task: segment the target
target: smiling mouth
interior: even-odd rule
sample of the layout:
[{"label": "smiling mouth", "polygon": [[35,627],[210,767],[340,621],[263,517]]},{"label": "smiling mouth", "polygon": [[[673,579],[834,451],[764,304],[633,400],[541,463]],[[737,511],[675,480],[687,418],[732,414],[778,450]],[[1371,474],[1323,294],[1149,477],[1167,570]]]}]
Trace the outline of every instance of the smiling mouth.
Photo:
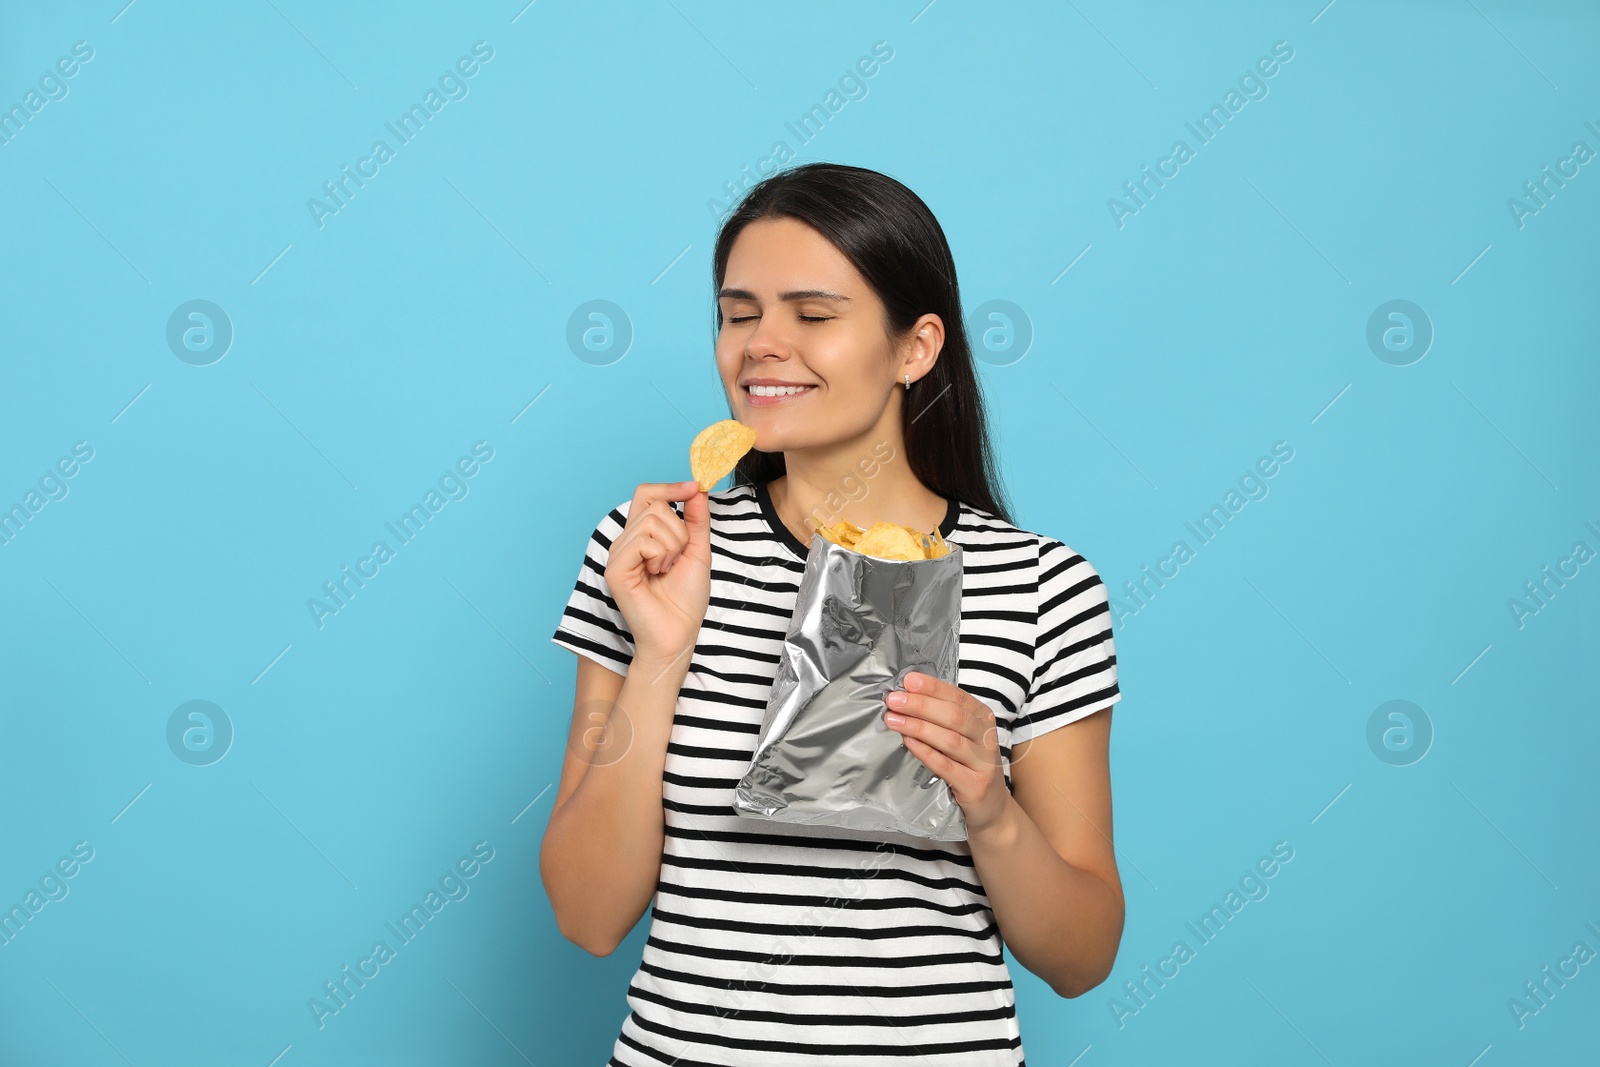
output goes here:
[{"label": "smiling mouth", "polygon": [[743,387],[747,394],[752,400],[773,401],[781,401],[808,394],[817,388],[812,385],[797,387],[785,387],[754,385],[748,385]]},{"label": "smiling mouth", "polygon": [[744,395],[750,399],[745,402],[754,408],[770,408],[775,405],[784,405],[816,392],[816,386],[744,386]]}]

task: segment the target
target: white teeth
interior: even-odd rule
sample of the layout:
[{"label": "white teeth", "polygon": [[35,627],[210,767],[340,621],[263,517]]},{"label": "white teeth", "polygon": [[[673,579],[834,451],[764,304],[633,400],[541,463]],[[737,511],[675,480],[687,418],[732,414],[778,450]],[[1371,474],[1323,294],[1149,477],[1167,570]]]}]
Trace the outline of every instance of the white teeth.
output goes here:
[{"label": "white teeth", "polygon": [[766,397],[792,395],[814,388],[810,386],[778,386],[752,385],[747,388],[752,395]]}]

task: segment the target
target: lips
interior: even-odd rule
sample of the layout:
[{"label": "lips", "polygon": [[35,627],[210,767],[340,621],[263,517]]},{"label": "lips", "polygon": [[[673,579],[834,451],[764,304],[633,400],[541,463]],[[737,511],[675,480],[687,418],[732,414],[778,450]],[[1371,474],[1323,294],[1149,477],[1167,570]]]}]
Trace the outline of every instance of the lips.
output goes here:
[{"label": "lips", "polygon": [[768,406],[790,402],[806,396],[815,391],[817,387],[813,385],[801,385],[794,391],[787,391],[762,395],[754,390],[762,388],[782,388],[787,389],[791,387],[772,387],[748,384],[743,387],[746,392],[749,404],[753,406]]}]

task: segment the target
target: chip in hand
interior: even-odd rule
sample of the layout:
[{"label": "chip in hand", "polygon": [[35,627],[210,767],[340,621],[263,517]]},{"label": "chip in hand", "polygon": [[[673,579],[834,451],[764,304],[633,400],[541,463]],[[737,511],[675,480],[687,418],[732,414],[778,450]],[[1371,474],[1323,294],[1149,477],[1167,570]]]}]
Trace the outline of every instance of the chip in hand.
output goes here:
[{"label": "chip in hand", "polygon": [[701,490],[707,492],[734,469],[738,462],[753,445],[756,438],[756,430],[735,420],[727,419],[712,424],[698,433],[690,445],[690,459],[693,476]]}]

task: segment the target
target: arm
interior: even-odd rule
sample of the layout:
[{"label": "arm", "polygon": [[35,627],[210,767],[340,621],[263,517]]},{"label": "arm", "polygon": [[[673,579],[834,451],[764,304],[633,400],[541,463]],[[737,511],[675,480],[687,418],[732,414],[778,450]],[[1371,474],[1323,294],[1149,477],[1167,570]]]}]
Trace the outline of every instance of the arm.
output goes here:
[{"label": "arm", "polygon": [[906,746],[949,786],[967,818],[969,850],[1005,943],[1020,963],[1049,983],[1063,997],[1078,997],[1105,980],[1112,969],[1123,926],[1124,903],[1111,840],[1108,754],[1111,713],[1110,707],[1012,746],[1012,793],[1005,788],[993,710],[968,692],[944,680],[913,672],[905,677],[909,692],[887,694],[886,724],[904,735]]},{"label": "arm", "polygon": [[675,701],[688,667],[687,656],[668,666],[635,658],[625,677],[580,655],[573,716],[557,796],[540,848],[540,874],[562,935],[596,956],[608,955],[624,939],[645,912],[658,883],[664,839],[662,776]]},{"label": "arm", "polygon": [[969,841],[974,862],[1006,944],[1016,959],[1064,997],[1078,997],[1109,977],[1121,939],[1126,909],[1111,836],[1111,801],[1108,752],[1112,710],[1107,708],[1013,748],[1011,769],[1014,791],[996,820],[971,834]]},{"label": "arm", "polygon": [[[595,955],[609,955],[636,924],[655,893],[664,843],[663,773],[677,696],[686,678],[697,635],[708,606],[711,562],[708,495],[694,483],[641,483],[628,507],[622,528],[611,515],[596,528],[567,613],[583,633],[566,645],[575,650],[595,642],[609,650],[608,661],[627,664],[624,674],[580,653],[573,715],[557,795],[540,847],[540,874],[562,935]],[[685,499],[682,519],[668,504]]]}]

